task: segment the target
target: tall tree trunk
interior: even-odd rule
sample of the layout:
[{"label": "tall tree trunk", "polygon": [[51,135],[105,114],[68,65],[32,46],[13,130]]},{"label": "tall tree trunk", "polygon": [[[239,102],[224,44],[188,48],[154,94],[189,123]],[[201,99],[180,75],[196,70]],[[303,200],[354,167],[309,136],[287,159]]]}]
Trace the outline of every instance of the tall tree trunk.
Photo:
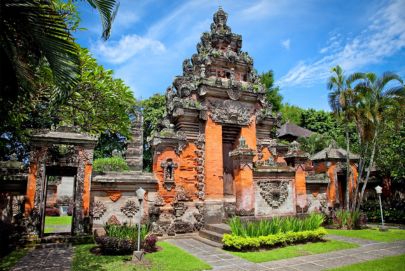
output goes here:
[{"label": "tall tree trunk", "polygon": [[346,123],[345,127],[346,145],[346,194],[345,199],[346,197],[346,210],[350,210],[350,184],[349,186],[350,180],[350,159],[349,155],[350,151],[350,146],[349,133],[348,124]]},{"label": "tall tree trunk", "polygon": [[372,146],[372,151],[369,164],[368,167],[365,181],[361,192],[356,210],[359,211],[361,206],[365,190],[366,187],[368,182],[372,166],[373,165],[376,148],[377,139],[378,133],[378,128],[376,128],[374,135]]},{"label": "tall tree trunk", "polygon": [[[358,173],[356,185],[355,187],[354,198],[351,210],[354,211],[356,210],[357,204],[358,199],[359,195],[358,196],[360,184],[363,176],[364,168],[366,159],[365,158],[366,155],[368,150],[368,143],[366,143],[364,150],[361,151],[360,157],[358,169]],[[360,145],[361,147],[361,142]]]}]

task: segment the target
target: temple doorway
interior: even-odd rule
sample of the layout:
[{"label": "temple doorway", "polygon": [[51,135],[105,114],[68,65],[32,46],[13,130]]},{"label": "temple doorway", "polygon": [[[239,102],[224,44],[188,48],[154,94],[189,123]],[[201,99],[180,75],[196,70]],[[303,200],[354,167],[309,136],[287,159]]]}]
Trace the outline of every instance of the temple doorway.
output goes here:
[{"label": "temple doorway", "polygon": [[72,226],[74,222],[75,204],[76,199],[75,194],[76,179],[77,167],[47,167],[46,170],[47,174],[45,180],[45,189],[44,200],[45,208],[42,208],[43,212],[42,217],[43,221],[42,222],[41,236],[51,234],[72,234]]},{"label": "temple doorway", "polygon": [[233,161],[229,155],[229,154],[237,145],[237,141],[240,135],[241,128],[236,126],[222,126],[222,140],[223,160],[223,164],[224,192],[224,196],[235,196],[234,181],[234,176]]}]

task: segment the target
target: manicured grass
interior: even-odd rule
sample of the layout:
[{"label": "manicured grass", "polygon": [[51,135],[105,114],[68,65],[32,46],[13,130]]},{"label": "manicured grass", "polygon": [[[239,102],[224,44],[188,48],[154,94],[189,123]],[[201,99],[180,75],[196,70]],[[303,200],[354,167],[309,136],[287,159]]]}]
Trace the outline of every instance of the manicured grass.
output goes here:
[{"label": "manicured grass", "polygon": [[90,270],[95,271],[99,270],[108,271],[132,271],[137,270],[172,271],[194,271],[212,269],[208,264],[178,248],[175,246],[165,242],[159,242],[156,244],[162,248],[162,250],[155,253],[146,254],[145,258],[150,261],[151,265],[149,268],[134,265],[129,262],[133,256],[103,256],[95,255],[90,252],[91,247],[92,248],[96,246],[94,244],[88,245],[80,245],[75,247],[73,262],[73,271],[86,271]]},{"label": "manicured grass", "polygon": [[333,240],[329,240],[324,242],[309,243],[297,245],[293,245],[276,249],[256,251],[254,252],[229,252],[233,254],[233,255],[238,256],[252,262],[258,263],[262,262],[271,261],[290,258],[307,255],[326,253],[327,252],[358,247],[358,245],[350,243]]},{"label": "manicured grass", "polygon": [[50,225],[48,226],[57,225],[71,225],[72,221],[72,216],[46,216],[45,219],[45,225]]},{"label": "manicured grass", "polygon": [[398,255],[400,256],[395,256],[385,257],[377,260],[373,260],[342,267],[338,268],[330,269],[327,270],[334,271],[401,271],[405,270],[405,255]]},{"label": "manicured grass", "polygon": [[389,231],[383,232],[382,232],[377,229],[352,230],[339,230],[327,229],[328,233],[331,234],[349,237],[358,238],[377,241],[386,242],[392,242],[405,239],[405,230],[395,229],[390,229]]},{"label": "manicured grass", "polygon": [[11,252],[11,253],[0,259],[0,271],[4,271],[9,270],[23,257],[30,251],[30,248],[21,248]]},{"label": "manicured grass", "polygon": [[45,219],[45,224],[44,233],[51,233],[56,231],[62,226],[70,227],[72,223],[72,216],[46,216]]}]

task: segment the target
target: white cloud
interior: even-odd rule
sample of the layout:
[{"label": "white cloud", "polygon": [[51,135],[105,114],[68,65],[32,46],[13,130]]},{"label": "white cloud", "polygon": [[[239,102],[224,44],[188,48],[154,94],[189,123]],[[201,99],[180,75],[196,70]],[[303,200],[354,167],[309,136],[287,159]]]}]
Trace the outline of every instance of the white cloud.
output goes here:
[{"label": "white cloud", "polygon": [[113,41],[103,42],[99,41],[94,45],[91,46],[91,50],[94,54],[108,62],[115,64],[119,64],[124,62],[130,59],[136,55],[144,51],[151,51],[157,54],[165,51],[165,47],[160,41],[135,35],[125,35],[118,41]]},{"label": "white cloud", "polygon": [[339,36],[329,39],[327,46],[320,51],[324,56],[311,62],[300,61],[297,65],[290,70],[276,83],[282,87],[287,86],[302,85],[311,86],[327,78],[330,74],[330,69],[332,66],[339,65],[347,72],[352,72],[370,64],[380,63],[387,57],[391,56],[403,48],[405,48],[405,12],[405,1],[399,0],[395,0],[387,3],[379,10],[371,20],[370,26],[355,37],[347,41],[343,46]]},{"label": "white cloud", "polygon": [[286,39],[286,40],[281,41],[281,45],[286,49],[289,50],[290,48],[290,42],[291,44],[290,39]]}]

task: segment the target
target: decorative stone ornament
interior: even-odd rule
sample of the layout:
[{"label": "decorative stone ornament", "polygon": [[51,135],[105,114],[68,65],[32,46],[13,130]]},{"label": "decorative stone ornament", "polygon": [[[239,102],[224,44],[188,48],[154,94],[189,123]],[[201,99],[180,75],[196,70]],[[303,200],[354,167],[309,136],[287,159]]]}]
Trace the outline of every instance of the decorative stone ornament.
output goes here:
[{"label": "decorative stone ornament", "polygon": [[103,215],[105,213],[106,209],[105,205],[100,201],[96,201],[93,206],[93,218],[98,219],[100,219]]},{"label": "decorative stone ornament", "polygon": [[257,182],[260,189],[260,194],[270,207],[277,208],[279,207],[284,203],[288,196],[288,181],[283,181],[261,180]]},{"label": "decorative stone ornament", "polygon": [[137,212],[139,211],[139,207],[137,203],[136,202],[132,200],[128,200],[125,204],[125,205],[121,207],[121,212],[125,214],[126,216],[130,218],[134,217]]},{"label": "decorative stone ornament", "polygon": [[169,192],[175,185],[175,181],[174,174],[175,170],[178,166],[178,164],[173,162],[174,161],[170,158],[160,164],[163,169],[164,173],[164,181],[163,185]]},{"label": "decorative stone ornament", "polygon": [[229,124],[234,124],[244,126],[249,125],[251,121],[251,111],[249,107],[240,102],[231,100],[226,100],[223,102],[211,102],[211,117],[214,121],[218,123]]}]

